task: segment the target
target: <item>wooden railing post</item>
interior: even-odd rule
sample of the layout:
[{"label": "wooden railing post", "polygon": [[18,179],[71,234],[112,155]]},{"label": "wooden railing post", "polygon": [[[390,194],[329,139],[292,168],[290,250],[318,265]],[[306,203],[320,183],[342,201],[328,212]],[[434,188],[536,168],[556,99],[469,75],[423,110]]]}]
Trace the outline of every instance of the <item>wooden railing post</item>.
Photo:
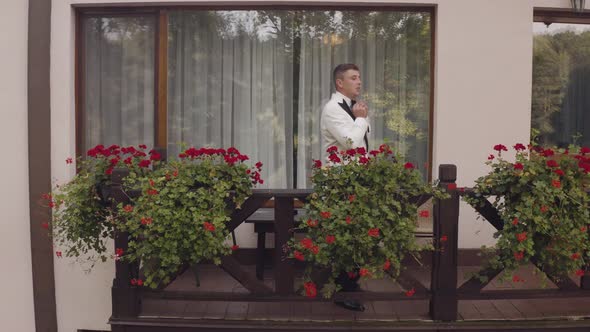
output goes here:
[{"label": "wooden railing post", "polygon": [[[115,265],[115,277],[112,288],[112,315],[114,318],[131,317],[137,317],[139,310],[139,300],[137,294],[137,288],[129,283],[132,276],[132,264],[120,260],[116,260]],[[111,176],[111,182],[110,198],[114,209],[120,203],[126,204],[130,200],[123,190],[122,183],[124,177],[130,172],[126,169],[115,169]],[[126,252],[128,248],[128,233],[115,230],[114,239],[115,250],[119,248]]]},{"label": "wooden railing post", "polygon": [[280,295],[288,295],[294,293],[294,282],[293,267],[289,261],[285,257],[284,248],[292,236],[292,231],[294,228],[294,202],[293,197],[285,197],[275,196],[275,205],[274,209],[275,217],[275,253],[274,257],[275,261],[275,292]]},{"label": "wooden railing post", "polygon": [[435,249],[433,255],[432,267],[431,288],[430,315],[433,320],[448,321],[453,321],[457,319],[458,306],[457,287],[457,264],[458,242],[459,196],[456,190],[456,184],[457,170],[456,165],[439,165],[439,171],[440,187],[446,188],[451,197],[447,199],[436,200],[434,207],[434,236],[433,240]]}]

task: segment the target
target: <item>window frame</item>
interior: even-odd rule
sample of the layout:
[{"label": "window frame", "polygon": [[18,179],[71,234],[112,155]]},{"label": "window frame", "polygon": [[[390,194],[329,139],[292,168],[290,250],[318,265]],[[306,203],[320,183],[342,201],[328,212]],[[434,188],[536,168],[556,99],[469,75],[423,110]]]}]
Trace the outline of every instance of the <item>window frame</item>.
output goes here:
[{"label": "window frame", "polygon": [[432,181],[434,130],[435,65],[436,45],[435,41],[437,16],[437,6],[432,4],[405,5],[381,3],[344,4],[328,3],[305,4],[287,3],[262,3],[256,2],[244,3],[240,2],[219,4],[209,3],[185,5],[157,5],[151,6],[143,4],[117,4],[105,6],[98,6],[94,4],[81,4],[71,5],[75,13],[75,131],[76,155],[83,156],[85,152],[81,150],[84,145],[84,107],[85,77],[83,19],[91,17],[143,16],[153,15],[156,22],[155,33],[155,54],[154,129],[154,140],[156,148],[167,149],[167,74],[168,60],[167,56],[168,12],[172,10],[326,10],[417,12],[430,14],[430,88],[427,167],[426,169],[428,182]]}]

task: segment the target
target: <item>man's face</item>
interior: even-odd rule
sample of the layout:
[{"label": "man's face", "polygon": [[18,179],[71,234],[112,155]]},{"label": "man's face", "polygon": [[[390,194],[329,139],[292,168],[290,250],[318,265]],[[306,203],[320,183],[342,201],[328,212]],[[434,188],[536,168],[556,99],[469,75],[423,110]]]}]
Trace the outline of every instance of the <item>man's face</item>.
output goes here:
[{"label": "man's face", "polygon": [[336,80],[336,83],[340,92],[351,99],[355,99],[360,94],[361,84],[360,72],[354,69],[350,69],[343,73],[343,77]]}]

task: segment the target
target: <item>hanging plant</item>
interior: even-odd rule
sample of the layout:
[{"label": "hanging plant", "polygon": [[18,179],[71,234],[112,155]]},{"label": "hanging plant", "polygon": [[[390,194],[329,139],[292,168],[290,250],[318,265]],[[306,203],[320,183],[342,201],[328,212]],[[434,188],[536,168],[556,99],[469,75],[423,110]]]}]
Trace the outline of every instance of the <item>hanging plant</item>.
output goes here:
[{"label": "hanging plant", "polygon": [[145,278],[143,282],[146,286],[155,287],[162,283],[168,283],[173,275],[184,265],[192,266],[205,260],[220,264],[222,257],[237,248],[228,244],[229,231],[226,226],[234,207],[238,209],[251,193],[252,187],[258,183],[264,183],[259,174],[263,163],[258,162],[255,167],[249,167],[244,162],[250,159],[235,149],[190,148],[179,155],[179,159],[168,163],[141,178],[130,180],[138,181],[142,194],[129,204],[119,204],[119,213],[121,217],[120,230],[129,233],[129,246],[127,252],[119,251],[119,257],[130,262],[140,260]]},{"label": "hanging plant", "polygon": [[572,146],[568,149],[554,149],[537,146],[526,147],[522,144],[515,144],[516,155],[514,163],[505,159],[501,155],[509,149],[499,143],[493,148],[497,153],[489,155],[487,163],[491,168],[490,172],[476,180],[472,193],[464,198],[472,206],[482,206],[488,199],[497,210],[503,222],[503,228],[497,231],[494,236],[498,239],[487,263],[489,267],[506,270],[505,278],[512,278],[516,283],[523,280],[513,272],[532,258],[542,270],[550,270],[555,277],[565,277],[570,274],[583,275],[589,257],[588,224],[590,215],[588,209],[589,198],[585,185],[589,179],[590,165],[590,149]]},{"label": "hanging plant", "polygon": [[359,278],[385,278],[395,279],[403,268],[401,263],[406,256],[410,254],[417,256],[419,251],[425,247],[416,243],[414,233],[417,226],[418,208],[411,198],[422,195],[433,195],[438,198],[447,197],[442,191],[424,182],[420,173],[413,164],[400,162],[401,156],[394,154],[389,145],[382,145],[378,150],[370,151],[368,155],[363,147],[339,152],[335,146],[328,149],[330,165],[323,167],[321,161],[315,160],[312,176],[314,191],[309,202],[306,206],[306,219],[297,227],[306,234],[301,241],[292,240],[289,245],[289,257],[297,261],[306,262],[303,291],[306,296],[315,297],[317,293],[317,281],[312,278],[314,270],[329,270],[329,277],[321,290],[325,297],[330,297],[349,279],[355,281]]},{"label": "hanging plant", "polygon": [[71,158],[67,158],[66,163],[76,167],[76,174],[68,183],[61,185],[56,185],[51,192],[43,195],[45,202],[52,210],[52,217],[51,222],[43,223],[43,227],[51,230],[49,234],[53,237],[56,255],[60,257],[64,256],[78,258],[82,261],[91,262],[91,266],[98,260],[105,261],[113,255],[108,255],[107,240],[113,238],[115,215],[110,203],[107,199],[108,193],[105,189],[109,186],[111,173],[115,167],[127,167],[135,178],[144,176],[150,172],[150,165],[159,163],[160,155],[155,151],[146,152],[146,145],[123,147],[112,145],[106,148],[102,145],[98,145],[87,151],[86,157],[80,157],[75,161]]}]

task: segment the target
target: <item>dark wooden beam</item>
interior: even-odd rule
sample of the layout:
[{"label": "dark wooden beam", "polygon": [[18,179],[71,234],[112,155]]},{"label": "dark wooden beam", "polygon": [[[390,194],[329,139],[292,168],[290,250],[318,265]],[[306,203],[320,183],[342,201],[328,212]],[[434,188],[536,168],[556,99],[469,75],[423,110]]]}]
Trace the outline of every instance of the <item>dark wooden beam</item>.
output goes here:
[{"label": "dark wooden beam", "polygon": [[28,151],[30,228],[35,325],[37,331],[52,332],[57,331],[55,284],[52,242],[46,231],[40,227],[41,223],[49,221],[51,217],[51,209],[39,205],[39,199],[43,193],[51,192],[51,148],[50,75],[51,1],[43,0],[28,0],[28,48],[27,81],[28,109]]}]

